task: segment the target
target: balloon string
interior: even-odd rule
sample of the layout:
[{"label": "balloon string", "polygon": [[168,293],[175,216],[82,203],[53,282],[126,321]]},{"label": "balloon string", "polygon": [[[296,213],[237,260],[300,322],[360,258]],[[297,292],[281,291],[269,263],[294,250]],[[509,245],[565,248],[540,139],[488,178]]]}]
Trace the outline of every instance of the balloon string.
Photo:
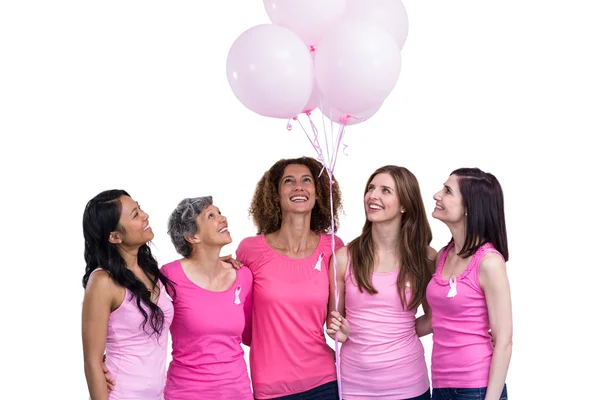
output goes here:
[{"label": "balloon string", "polygon": [[[331,247],[333,263],[334,295],[334,303],[335,311],[339,313],[339,300],[340,296],[337,278],[338,274],[337,259],[335,252],[336,239],[335,234],[335,219],[333,194],[334,178],[334,171],[340,148],[341,146],[345,152],[346,145],[342,143],[346,125],[341,123],[336,136],[333,132],[333,121],[331,121],[331,127],[328,138],[325,122],[325,118],[323,116],[323,139],[326,147],[324,151],[319,138],[319,131],[312,119],[310,113],[305,113],[308,119],[310,128],[313,134],[312,137],[297,116],[292,119],[297,121],[316,153],[318,159],[323,165],[319,174],[319,178],[326,171],[329,179],[329,192],[331,227]],[[336,334],[335,337],[335,356],[337,383],[340,400],[342,399],[341,365],[340,354],[340,344]],[[324,156],[327,152],[327,157]]]},{"label": "balloon string", "polygon": [[[330,199],[331,221],[331,240],[334,277],[334,291],[335,311],[339,313],[339,299],[340,295],[338,285],[337,275],[338,271],[335,245],[335,222],[334,213],[333,190],[334,181],[332,172],[328,172],[330,183]],[[336,370],[339,398],[341,400],[342,398],[341,366],[339,342],[336,333],[335,338],[335,348]]]}]

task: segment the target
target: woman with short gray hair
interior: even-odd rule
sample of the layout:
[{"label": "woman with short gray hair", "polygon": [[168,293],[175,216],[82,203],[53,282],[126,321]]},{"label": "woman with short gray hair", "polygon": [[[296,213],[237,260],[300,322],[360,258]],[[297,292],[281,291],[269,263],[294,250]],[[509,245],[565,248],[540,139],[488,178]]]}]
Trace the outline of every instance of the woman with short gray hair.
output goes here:
[{"label": "woman with short gray hair", "polygon": [[250,345],[251,336],[252,274],[246,266],[236,270],[231,264],[219,258],[222,247],[232,242],[228,227],[227,220],[213,203],[212,196],[187,198],[181,201],[172,213],[168,222],[168,233],[177,251],[183,258],[164,265],[160,271],[176,285],[176,294],[172,297],[175,314],[171,328],[173,347],[173,358],[168,369],[164,400],[218,399],[231,398],[253,400],[242,344]]}]

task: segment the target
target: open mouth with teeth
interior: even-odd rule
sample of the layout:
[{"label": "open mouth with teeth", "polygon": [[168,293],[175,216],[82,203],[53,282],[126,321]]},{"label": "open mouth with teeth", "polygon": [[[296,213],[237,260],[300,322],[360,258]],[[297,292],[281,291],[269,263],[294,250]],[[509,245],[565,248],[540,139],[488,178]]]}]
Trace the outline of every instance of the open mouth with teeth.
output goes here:
[{"label": "open mouth with teeth", "polygon": [[369,203],[368,206],[369,209],[372,210],[379,211],[384,209],[383,207],[377,204],[371,203]]},{"label": "open mouth with teeth", "polygon": [[308,197],[306,196],[301,195],[292,196],[290,200],[295,203],[299,202],[303,202],[308,201]]},{"label": "open mouth with teeth", "polygon": [[223,233],[227,233],[228,231],[228,227],[226,226],[222,228],[217,232],[221,234]]},{"label": "open mouth with teeth", "polygon": [[147,226],[142,229],[145,231],[147,231],[151,229],[151,226],[148,224]]}]

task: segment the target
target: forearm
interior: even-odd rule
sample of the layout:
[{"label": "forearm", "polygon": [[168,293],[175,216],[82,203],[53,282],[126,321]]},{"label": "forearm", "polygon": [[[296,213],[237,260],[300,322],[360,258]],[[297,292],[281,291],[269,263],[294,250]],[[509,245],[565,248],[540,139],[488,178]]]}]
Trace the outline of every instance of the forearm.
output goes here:
[{"label": "forearm", "polygon": [[493,354],[491,363],[485,400],[498,400],[502,392],[505,383],[512,352],[512,343],[508,343],[502,344],[496,343]]},{"label": "forearm", "polygon": [[432,329],[431,318],[430,314],[425,314],[416,319],[415,327],[416,331],[418,337],[422,337],[428,335],[432,333]]},{"label": "forearm", "polygon": [[102,364],[99,360],[99,362],[86,362],[84,367],[88,388],[90,395],[91,400],[108,400],[108,389],[106,379],[104,373],[102,369]]}]

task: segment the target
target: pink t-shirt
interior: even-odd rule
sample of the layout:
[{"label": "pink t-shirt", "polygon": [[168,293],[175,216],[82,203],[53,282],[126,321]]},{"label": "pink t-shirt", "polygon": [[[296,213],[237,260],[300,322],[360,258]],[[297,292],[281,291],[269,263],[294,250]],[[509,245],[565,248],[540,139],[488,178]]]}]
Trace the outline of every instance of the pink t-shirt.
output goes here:
[{"label": "pink t-shirt", "polygon": [[[161,335],[156,337],[147,321],[144,331],[140,328],[144,318],[129,290],[125,289],[125,297],[121,305],[109,315],[106,345],[106,359],[105,363],[110,376],[114,379],[116,384],[113,390],[109,392],[109,400],[162,400],[166,377],[165,370],[169,327],[173,318],[173,307],[164,287],[159,283],[161,290],[158,298],[157,305],[163,311],[164,319]],[[146,312],[150,315],[149,309],[143,305]],[[102,269],[98,268],[94,272]]]},{"label": "pink t-shirt", "polygon": [[168,369],[165,396],[165,400],[191,400],[202,399],[211,400],[232,399],[249,400],[253,399],[243,351],[241,347],[242,338],[248,336],[251,328],[249,323],[252,301],[252,276],[250,270],[244,267],[237,271],[237,277],[230,289],[220,292],[215,292],[204,289],[195,284],[185,275],[180,261],[176,260],[162,267],[161,272],[174,283],[176,293],[173,297],[174,314],[171,331],[173,349],[171,362]]},{"label": "pink t-shirt", "polygon": [[[429,389],[429,380],[423,345],[416,334],[415,325],[416,310],[406,310],[402,305],[397,287],[399,270],[385,273],[372,273],[372,284],[379,293],[372,295],[365,290],[361,293],[356,283],[349,262],[345,279],[345,309],[347,318],[351,327],[351,333],[347,341],[341,347],[341,371],[343,400],[361,400],[373,397],[392,400],[418,397]],[[407,305],[411,301],[412,293],[408,287],[406,293]]]},{"label": "pink t-shirt", "polygon": [[486,299],[479,282],[479,264],[484,255],[489,252],[500,253],[489,243],[482,245],[472,257],[465,271],[455,279],[457,294],[453,297],[448,297],[450,286],[449,280],[442,279],[442,270],[448,254],[454,243],[450,243],[441,253],[436,271],[427,288],[427,299],[432,311],[433,344],[432,357],[432,383],[434,388],[472,388],[487,387],[493,348],[488,332],[490,327]]},{"label": "pink t-shirt", "polygon": [[[267,244],[264,235],[246,238],[240,244],[236,252],[238,259],[252,270],[254,281],[252,335],[252,344],[250,354],[251,372],[255,398],[268,399],[303,392],[336,380],[334,353],[325,340],[324,329],[327,313],[329,290],[328,265],[332,250],[331,235],[321,234],[319,244],[311,256],[301,259],[289,258],[275,251]],[[335,249],[343,246],[342,241],[335,236]]]}]

